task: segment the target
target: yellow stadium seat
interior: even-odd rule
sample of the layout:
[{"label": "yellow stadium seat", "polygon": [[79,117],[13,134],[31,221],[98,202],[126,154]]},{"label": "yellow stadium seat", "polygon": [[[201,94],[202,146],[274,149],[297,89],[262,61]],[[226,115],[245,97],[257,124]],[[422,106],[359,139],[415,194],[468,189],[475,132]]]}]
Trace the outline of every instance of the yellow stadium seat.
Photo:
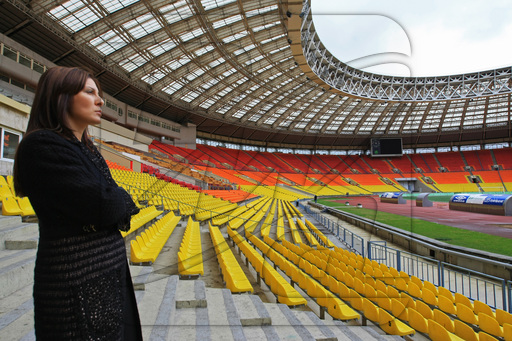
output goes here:
[{"label": "yellow stadium seat", "polygon": [[353,308],[359,311],[363,311],[363,301],[361,295],[360,296],[357,292],[352,289],[350,289],[350,293],[349,295],[350,299],[350,303]]},{"label": "yellow stadium seat", "polygon": [[447,289],[443,287],[438,287],[438,296],[443,296],[448,299],[454,304],[455,304],[455,299],[452,293],[452,292]]},{"label": "yellow stadium seat", "polygon": [[508,312],[501,309],[496,309],[495,316],[500,325],[508,324],[512,325],[512,314]]},{"label": "yellow stadium seat", "polygon": [[479,341],[478,334],[469,326],[465,323],[459,320],[456,319],[453,321],[454,325],[454,333],[461,338],[467,341]]},{"label": "yellow stadium seat", "polygon": [[407,288],[407,292],[413,297],[420,298],[422,297],[422,293],[421,289],[415,282],[411,281],[408,285]]},{"label": "yellow stadium seat", "polygon": [[384,310],[378,307],[379,313],[379,319],[378,323],[382,330],[391,335],[397,335],[402,336],[411,335],[415,334],[415,330],[395,318],[390,314]]},{"label": "yellow stadium seat", "polygon": [[333,319],[342,320],[349,320],[356,319],[360,318],[360,315],[340,300],[341,299],[334,298],[328,299],[327,313],[333,317]]},{"label": "yellow stadium seat", "polygon": [[436,322],[433,320],[429,320],[428,323],[428,331],[429,337],[433,340],[438,340],[443,341],[441,340],[452,341],[464,341],[464,340],[456,335],[449,332],[440,324]]},{"label": "yellow stadium seat", "polygon": [[438,305],[439,309],[446,313],[451,314],[455,316],[457,311],[455,306],[451,300],[447,297],[442,295],[439,295],[438,298]]},{"label": "yellow stadium seat", "polygon": [[406,308],[411,308],[416,309],[417,307],[417,302],[412,299],[409,295],[403,292],[399,294],[399,301],[403,303]]},{"label": "yellow stadium seat", "polygon": [[477,316],[478,316],[478,322],[479,328],[483,331],[488,333],[494,336],[501,337],[505,336],[504,335],[503,329],[495,318],[484,313],[480,312]]},{"label": "yellow stadium seat", "polygon": [[438,306],[438,299],[435,294],[435,293],[425,287],[424,287],[421,292],[421,299],[426,303],[432,306]]},{"label": "yellow stadium seat", "polygon": [[409,321],[408,321],[410,326],[417,331],[423,333],[428,333],[428,320],[424,318],[421,314],[414,309],[408,309]]},{"label": "yellow stadium seat", "polygon": [[362,298],[363,304],[363,310],[365,318],[374,322],[377,322],[379,319],[379,312],[378,307],[369,300],[366,298]]},{"label": "yellow stadium seat", "polygon": [[380,280],[376,280],[375,285],[375,289],[387,293],[387,286],[384,282]]},{"label": "yellow stadium seat", "polygon": [[512,324],[505,323],[504,325],[503,323],[503,329],[504,337],[505,341],[512,341]]},{"label": "yellow stadium seat", "polygon": [[18,205],[22,211],[22,216],[35,216],[36,214],[30,202],[28,197],[21,197],[23,198],[16,197],[16,202],[17,200]]},{"label": "yellow stadium seat", "polygon": [[428,305],[423,302],[419,300],[415,302],[416,304],[416,309],[424,318],[428,320],[433,318],[433,314],[432,310]]},{"label": "yellow stadium seat", "polygon": [[453,322],[451,318],[447,315],[441,311],[437,309],[433,309],[433,320],[437,322],[443,326],[446,330],[452,333],[455,331]]},{"label": "yellow stadium seat", "polygon": [[379,290],[377,290],[377,296],[374,301],[377,305],[385,310],[390,311],[391,311],[392,303],[391,305],[391,300],[387,295],[386,293]]},{"label": "yellow stadium seat", "polygon": [[399,319],[404,321],[408,321],[410,317],[409,316],[409,309],[406,308],[404,304],[397,299],[393,298],[389,300],[391,304],[391,309],[388,310],[391,311],[391,314]]},{"label": "yellow stadium seat", "polygon": [[431,290],[437,297],[439,294],[438,287],[436,286],[432,283],[430,281],[424,280],[423,283],[423,288],[424,288]]},{"label": "yellow stadium seat", "polygon": [[484,313],[490,316],[495,317],[495,313],[493,311],[490,306],[483,302],[476,300],[473,302],[474,308],[474,313],[478,315],[480,313]]},{"label": "yellow stadium seat", "polygon": [[473,312],[474,310],[474,306],[470,299],[464,295],[463,295],[459,293],[455,293],[454,296],[456,305],[458,303],[459,303],[463,304],[470,308]]},{"label": "yellow stadium seat", "polygon": [[456,314],[459,319],[467,323],[475,325],[478,325],[478,319],[477,315],[475,315],[472,309],[466,305],[462,303],[456,303]]},{"label": "yellow stadium seat", "polygon": [[358,278],[354,278],[354,283],[353,287],[355,291],[362,295],[364,295],[365,291],[365,284]]},{"label": "yellow stadium seat", "polygon": [[411,282],[417,285],[420,290],[423,288],[423,282],[416,276],[412,275],[411,277],[410,275],[410,282]]},{"label": "yellow stadium seat", "polygon": [[401,277],[396,277],[394,281],[394,285],[398,290],[403,291],[407,291],[408,289],[408,283],[405,278]]},{"label": "yellow stadium seat", "polygon": [[[13,197],[14,195],[11,191],[11,190],[7,184],[7,183],[3,184],[0,184],[0,200],[3,200],[4,198]],[[3,179],[4,178],[0,176],[0,178],[1,178]]]},{"label": "yellow stadium seat", "polygon": [[12,197],[4,197],[2,200],[2,214],[7,216],[22,215],[23,212],[15,198],[15,197],[10,196]]}]

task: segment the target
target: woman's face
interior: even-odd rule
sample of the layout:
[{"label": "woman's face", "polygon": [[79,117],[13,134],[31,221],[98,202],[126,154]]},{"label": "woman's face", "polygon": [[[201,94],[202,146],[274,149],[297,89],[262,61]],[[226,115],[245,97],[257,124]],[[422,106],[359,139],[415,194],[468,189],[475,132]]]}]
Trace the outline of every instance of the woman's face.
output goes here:
[{"label": "woman's face", "polygon": [[101,107],[102,107],[104,103],[102,99],[99,95],[97,86],[93,79],[88,78],[83,89],[72,98],[71,108],[68,116],[70,127],[73,131],[81,133],[90,125],[99,124],[102,113]]}]

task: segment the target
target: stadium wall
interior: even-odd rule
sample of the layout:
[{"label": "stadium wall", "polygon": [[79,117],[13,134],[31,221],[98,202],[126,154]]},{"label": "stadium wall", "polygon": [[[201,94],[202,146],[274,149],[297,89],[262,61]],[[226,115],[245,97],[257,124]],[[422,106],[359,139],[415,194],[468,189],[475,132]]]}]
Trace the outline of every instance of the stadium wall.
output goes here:
[{"label": "stadium wall", "polygon": [[0,94],[0,130],[1,136],[4,140],[2,142],[2,154],[0,154],[0,174],[7,175],[12,175],[13,158],[7,156],[4,150],[7,147],[8,141],[6,141],[4,136],[5,132],[12,133],[21,137],[27,126],[30,109],[27,105],[21,104],[14,100]]}]

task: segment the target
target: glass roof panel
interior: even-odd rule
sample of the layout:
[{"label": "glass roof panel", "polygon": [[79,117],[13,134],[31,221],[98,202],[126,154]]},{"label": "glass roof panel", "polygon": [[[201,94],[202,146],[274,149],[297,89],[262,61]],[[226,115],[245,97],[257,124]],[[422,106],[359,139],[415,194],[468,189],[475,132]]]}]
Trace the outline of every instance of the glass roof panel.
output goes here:
[{"label": "glass roof panel", "polygon": [[242,16],[239,14],[233,16],[216,21],[212,23],[212,26],[216,29],[232,24],[241,20],[242,20]]},{"label": "glass roof panel", "polygon": [[110,13],[113,13],[118,10],[126,7],[140,0],[100,0],[99,2],[103,7],[105,9]]},{"label": "glass roof panel", "polygon": [[90,44],[99,51],[102,55],[107,55],[123,47],[127,44],[114,30],[111,30],[98,37],[91,40]]},{"label": "glass roof panel", "polygon": [[194,15],[188,4],[186,0],[182,0],[177,2],[160,8],[159,11],[167,21],[170,24],[172,24],[190,17]]},{"label": "glass roof panel", "polygon": [[201,3],[203,7],[207,10],[210,10],[219,7],[235,2],[237,0],[201,0]]},{"label": "glass roof panel", "polygon": [[136,40],[151,33],[161,28],[161,26],[158,22],[153,16],[152,14],[145,14],[122,25]]},{"label": "glass roof panel", "polygon": [[147,50],[155,57],[160,55],[166,52],[168,52],[177,46],[176,43],[169,38],[148,48]]}]

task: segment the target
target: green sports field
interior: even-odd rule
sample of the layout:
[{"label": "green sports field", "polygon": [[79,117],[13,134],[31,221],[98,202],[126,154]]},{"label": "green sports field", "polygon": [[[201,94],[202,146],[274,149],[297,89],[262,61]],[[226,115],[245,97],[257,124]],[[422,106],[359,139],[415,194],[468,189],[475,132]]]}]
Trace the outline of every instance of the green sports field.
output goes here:
[{"label": "green sports field", "polygon": [[[512,256],[512,241],[511,239],[468,230],[436,223],[414,218],[389,213],[367,208],[357,208],[353,205],[347,206],[339,202],[335,202],[337,198],[331,198],[327,199],[319,199],[317,203],[351,213],[362,217],[399,228],[405,231],[410,232],[441,241],[450,244],[508,256]],[[344,202],[347,199],[343,198]]]}]

